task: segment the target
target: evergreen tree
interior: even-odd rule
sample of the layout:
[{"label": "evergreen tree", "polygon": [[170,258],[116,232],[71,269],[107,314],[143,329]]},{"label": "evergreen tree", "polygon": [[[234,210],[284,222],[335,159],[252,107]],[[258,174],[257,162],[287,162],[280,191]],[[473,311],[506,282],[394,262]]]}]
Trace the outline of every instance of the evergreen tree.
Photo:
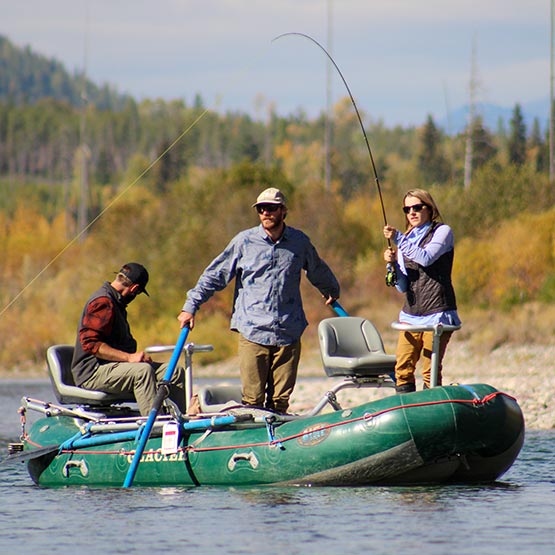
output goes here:
[{"label": "evergreen tree", "polygon": [[531,134],[528,143],[528,150],[530,159],[535,170],[539,172],[543,172],[547,170],[548,164],[548,154],[546,141],[543,140],[540,125],[538,118],[535,118],[533,124]]},{"label": "evergreen tree", "polygon": [[508,152],[509,162],[518,166],[523,165],[526,161],[526,128],[521,108],[518,102],[515,106],[512,117],[510,121],[510,135],[508,141]]},{"label": "evergreen tree", "polygon": [[428,115],[426,123],[421,131],[418,149],[417,162],[418,169],[424,181],[429,184],[436,183],[443,183],[448,180],[450,175],[449,164],[442,151],[442,139],[441,134],[434,121],[431,115]]},{"label": "evergreen tree", "polygon": [[473,169],[477,169],[483,166],[496,157],[498,150],[493,135],[483,126],[483,117],[479,116],[475,118],[472,130],[473,154]]}]

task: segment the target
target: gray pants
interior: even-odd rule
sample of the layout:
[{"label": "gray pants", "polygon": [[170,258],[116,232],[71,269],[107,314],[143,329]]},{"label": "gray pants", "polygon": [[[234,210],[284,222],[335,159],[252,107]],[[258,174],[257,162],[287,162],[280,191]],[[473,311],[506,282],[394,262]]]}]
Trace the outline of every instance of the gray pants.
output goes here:
[{"label": "gray pants", "polygon": [[[83,388],[102,391],[113,394],[126,393],[134,394],[141,415],[148,417],[156,396],[158,382],[162,380],[166,371],[168,364],[152,363],[140,363],[112,362],[99,366],[92,377],[82,384]],[[185,413],[186,409],[184,379],[185,375],[183,367],[176,366],[173,373],[169,388],[169,398],[177,405],[181,412]]]}]

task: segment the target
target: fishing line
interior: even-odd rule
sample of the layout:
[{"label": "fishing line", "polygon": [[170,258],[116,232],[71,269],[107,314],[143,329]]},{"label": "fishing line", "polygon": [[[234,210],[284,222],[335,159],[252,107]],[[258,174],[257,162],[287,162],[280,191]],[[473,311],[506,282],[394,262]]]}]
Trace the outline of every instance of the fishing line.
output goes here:
[{"label": "fishing line", "polygon": [[175,146],[198,122],[208,111],[207,107],[166,149],[139,174],[136,178],[108,203],[106,207],[86,226],[57,253],[23,288],[0,312],[0,317],[23,295],[25,291],[33,285],[61,256],[74,244],[123,196]]},{"label": "fishing line", "polygon": [[[339,74],[345,86],[348,93],[358,119],[362,131],[369,156],[379,197],[384,223],[384,225],[388,225],[381,189],[380,183],[374,159],[363,123],[357,106],[348,84],[336,62],[329,53],[317,40],[306,34],[298,32],[287,32],[276,37],[271,41],[273,42],[283,37],[290,36],[301,36],[311,41],[323,51],[334,66]],[[386,283],[390,287],[396,284],[396,277],[394,268],[392,264],[388,262],[387,266]],[[388,247],[391,247],[391,241],[387,238]]]},{"label": "fishing line", "polygon": [[[205,108],[203,112],[155,159],[127,186],[113,199],[109,202],[105,208],[72,239],[30,280],[0,312],[0,317],[11,307],[15,304],[20,297],[66,252],[73,245],[115,204],[148,172],[186,135],[190,132],[205,115],[209,112],[209,108]],[[235,80],[231,83],[239,82],[241,76],[247,69],[251,68],[261,59],[267,54],[263,50],[256,58],[251,61],[249,65],[244,67],[242,71],[237,73]]]}]

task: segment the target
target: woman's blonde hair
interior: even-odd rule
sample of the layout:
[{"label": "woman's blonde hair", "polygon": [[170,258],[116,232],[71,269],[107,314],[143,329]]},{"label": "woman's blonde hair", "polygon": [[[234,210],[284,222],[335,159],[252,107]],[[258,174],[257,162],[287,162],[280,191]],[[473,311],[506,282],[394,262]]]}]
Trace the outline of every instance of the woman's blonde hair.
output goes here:
[{"label": "woman's blonde hair", "polygon": [[[435,222],[442,219],[442,218],[436,203],[430,193],[422,189],[413,189],[408,191],[407,191],[403,198],[403,204],[407,197],[413,197],[417,198],[431,210],[431,221]],[[407,231],[412,228],[407,219]]]}]

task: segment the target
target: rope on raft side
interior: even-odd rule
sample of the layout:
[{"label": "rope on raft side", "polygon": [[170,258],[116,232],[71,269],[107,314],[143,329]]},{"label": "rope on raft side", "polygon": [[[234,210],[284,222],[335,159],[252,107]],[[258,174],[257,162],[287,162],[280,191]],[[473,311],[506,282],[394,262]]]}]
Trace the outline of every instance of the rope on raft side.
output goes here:
[{"label": "rope on raft side", "polygon": [[[319,430],[331,429],[361,421],[367,421],[387,413],[402,409],[422,407],[447,404],[457,404],[470,405],[476,407],[483,406],[498,396],[503,396],[515,401],[514,397],[504,392],[496,391],[487,395],[480,399],[448,399],[444,400],[415,403],[395,406],[372,413],[366,413],[361,416],[335,423],[326,424],[322,424]],[[208,447],[199,447],[195,445],[191,445],[179,448],[177,452],[202,452],[219,451],[250,448],[266,446],[271,447],[279,447],[285,442],[292,441],[307,434],[306,430],[281,438],[275,438],[269,441],[231,445]],[[116,451],[87,451],[87,454],[104,455],[111,455],[118,454],[124,456],[134,455],[135,450],[125,451],[120,449]],[[61,449],[59,454],[67,454],[79,452],[79,450],[65,449]],[[159,453],[159,450],[145,450],[143,455],[153,455]]]}]

